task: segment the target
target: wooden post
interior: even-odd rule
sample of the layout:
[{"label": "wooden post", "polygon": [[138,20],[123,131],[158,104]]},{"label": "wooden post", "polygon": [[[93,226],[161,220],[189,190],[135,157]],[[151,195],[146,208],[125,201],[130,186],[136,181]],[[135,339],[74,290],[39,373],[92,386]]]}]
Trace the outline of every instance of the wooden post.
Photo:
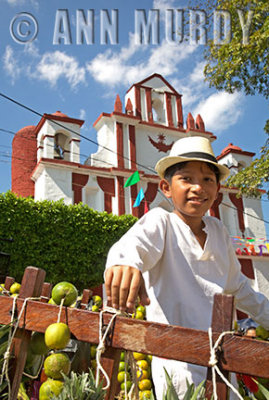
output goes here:
[{"label": "wooden post", "polygon": [[[233,296],[232,296],[218,294],[214,296],[214,300],[212,316],[212,324],[211,322],[213,341],[213,345],[221,333],[225,331],[231,331],[232,327],[233,315],[234,307]],[[228,397],[228,389],[226,385],[218,375],[217,376],[216,380],[217,384],[217,395],[220,400],[226,400]],[[208,368],[207,378],[206,385],[206,398],[211,399],[213,393],[212,372],[211,368]],[[225,377],[229,380],[229,372],[222,369],[219,362],[218,366]],[[218,360],[225,364],[225,359],[223,358],[223,354],[218,354]]]},{"label": "wooden post", "polygon": [[91,298],[93,293],[92,290],[88,289],[84,289],[83,292],[81,301],[81,305],[80,308],[82,309],[86,309],[89,302]]},{"label": "wooden post", "polygon": [[41,302],[43,302],[47,303],[49,301],[51,294],[52,287],[53,285],[51,283],[45,282],[42,287],[41,296]]},{"label": "wooden post", "polygon": [[[11,400],[16,400],[24,368],[31,336],[31,332],[24,329],[18,329],[13,342],[13,352],[15,357],[11,371],[10,375],[12,384],[11,391]],[[34,267],[27,267],[24,274],[22,281],[20,292],[18,298],[24,299],[30,297],[38,297],[40,296],[45,277],[45,271]]]},{"label": "wooden post", "polygon": [[119,385],[117,379],[119,365],[121,353],[121,350],[116,349],[111,347],[108,347],[103,354],[101,358],[102,367],[103,367],[107,374],[110,380],[110,386],[108,390],[106,395],[105,400],[114,400],[119,389]]},{"label": "wooden post", "polygon": [[11,286],[15,281],[16,280],[12,277],[7,276],[5,279],[5,289],[8,290],[9,290]]}]

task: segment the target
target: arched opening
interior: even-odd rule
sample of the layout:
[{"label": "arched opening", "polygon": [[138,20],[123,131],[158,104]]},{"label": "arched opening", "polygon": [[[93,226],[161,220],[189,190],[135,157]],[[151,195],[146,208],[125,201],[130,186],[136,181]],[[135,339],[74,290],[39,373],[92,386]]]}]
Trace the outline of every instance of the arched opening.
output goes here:
[{"label": "arched opening", "polygon": [[54,141],[54,158],[57,159],[62,159],[69,160],[70,148],[69,140],[68,136],[63,133],[60,132],[60,133],[55,134]]}]

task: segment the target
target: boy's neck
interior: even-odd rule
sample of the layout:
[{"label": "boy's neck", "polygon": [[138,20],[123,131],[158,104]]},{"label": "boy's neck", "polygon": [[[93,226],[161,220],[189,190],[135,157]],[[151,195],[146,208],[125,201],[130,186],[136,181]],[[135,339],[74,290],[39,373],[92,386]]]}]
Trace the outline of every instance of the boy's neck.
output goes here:
[{"label": "boy's neck", "polygon": [[193,233],[203,249],[206,240],[206,236],[207,236],[204,230],[202,229],[206,226],[205,225],[202,218],[200,217],[190,217],[186,215],[180,213],[175,210],[174,209],[174,213],[178,215],[178,217],[184,221],[190,228]]}]

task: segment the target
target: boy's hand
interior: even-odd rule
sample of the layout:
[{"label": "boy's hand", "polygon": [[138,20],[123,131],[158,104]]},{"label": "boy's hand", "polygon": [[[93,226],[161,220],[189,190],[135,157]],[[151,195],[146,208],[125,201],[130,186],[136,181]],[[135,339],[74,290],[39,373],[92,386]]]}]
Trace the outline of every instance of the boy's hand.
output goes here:
[{"label": "boy's hand", "polygon": [[140,301],[142,305],[148,305],[150,302],[146,291],[143,277],[141,272],[137,269],[133,267],[127,266],[115,266],[108,268],[105,274],[105,285],[107,297],[108,304],[114,308],[119,309],[122,311],[134,312],[135,302],[138,296],[140,297]]}]

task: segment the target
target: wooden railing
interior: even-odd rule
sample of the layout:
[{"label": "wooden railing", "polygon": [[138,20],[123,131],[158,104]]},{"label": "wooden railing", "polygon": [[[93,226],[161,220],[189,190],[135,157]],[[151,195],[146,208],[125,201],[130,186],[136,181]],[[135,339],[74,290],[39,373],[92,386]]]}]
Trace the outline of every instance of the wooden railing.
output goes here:
[{"label": "wooden railing", "polygon": [[[111,384],[106,396],[106,400],[113,400],[116,395],[118,366],[122,349],[186,362],[208,367],[206,387],[206,397],[211,399],[212,391],[212,385],[211,368],[209,367],[210,351],[208,332],[169,325],[138,320],[117,316],[112,325],[106,344],[106,350],[102,357],[102,364],[111,379]],[[50,296],[51,284],[45,282],[45,271],[34,267],[27,267],[24,274],[19,295],[17,299],[17,314],[19,314],[25,298],[42,296],[40,301],[32,300],[28,301],[19,323],[19,328],[14,339],[13,350],[15,356],[12,366],[11,376],[12,388],[11,399],[16,400],[18,390],[25,364],[30,338],[32,331],[44,332],[49,325],[57,321],[59,306],[47,304],[45,299]],[[252,339],[234,334],[226,334],[223,339],[218,353],[219,367],[226,377],[233,372],[269,378],[269,342]],[[65,307],[61,315],[61,321],[67,323],[73,336],[78,340],[95,344],[99,343],[99,314],[83,309]],[[223,331],[228,331],[232,329],[233,301],[233,296],[216,295],[214,300],[212,322],[213,341],[215,341]],[[13,298],[6,296],[0,296],[0,324],[6,324],[10,323]],[[217,377],[217,390],[219,399],[223,400],[227,398],[227,386]],[[82,304],[86,303],[90,297],[90,291],[86,289],[83,292]],[[104,313],[103,318],[104,325],[108,324],[111,318],[111,313]],[[14,282],[13,278],[7,277],[5,281],[6,290]]]}]

